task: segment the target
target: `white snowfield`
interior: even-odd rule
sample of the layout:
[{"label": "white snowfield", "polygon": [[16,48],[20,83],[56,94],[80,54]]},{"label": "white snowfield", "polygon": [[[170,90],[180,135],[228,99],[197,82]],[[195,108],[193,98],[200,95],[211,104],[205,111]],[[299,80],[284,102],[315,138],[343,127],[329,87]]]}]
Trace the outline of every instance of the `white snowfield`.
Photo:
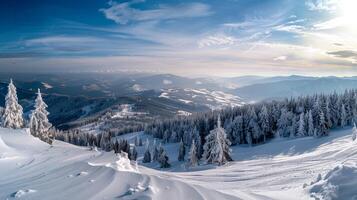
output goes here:
[{"label": "white snowfield", "polygon": [[[184,163],[176,162],[177,154],[170,150],[175,144],[164,145],[172,161],[173,167],[167,171],[161,171],[132,163],[123,157],[116,156],[111,152],[100,152],[56,141],[52,147],[31,136],[24,130],[18,130],[0,129],[0,199],[124,199],[193,200],[210,199],[214,200],[223,199],[290,199],[357,199],[357,142],[352,141],[351,129],[334,131],[330,136],[321,138],[279,139],[254,147],[233,147],[233,156],[235,161],[223,166],[204,165],[185,171]],[[139,163],[141,163],[143,147],[139,147]],[[135,139],[136,134],[124,136],[129,139]]]}]

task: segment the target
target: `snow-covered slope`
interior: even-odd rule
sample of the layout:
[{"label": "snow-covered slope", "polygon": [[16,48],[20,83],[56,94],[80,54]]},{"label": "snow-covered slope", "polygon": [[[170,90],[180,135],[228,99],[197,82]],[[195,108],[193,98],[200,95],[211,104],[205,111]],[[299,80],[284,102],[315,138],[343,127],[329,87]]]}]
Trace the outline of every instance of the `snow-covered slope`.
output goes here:
[{"label": "snow-covered slope", "polygon": [[[350,128],[332,132],[330,136],[321,138],[277,139],[266,144],[253,147],[233,147],[233,157],[235,161],[220,167],[213,165],[204,165],[187,169],[184,162],[177,162],[177,144],[165,144],[164,147],[170,156],[170,161],[173,167],[164,171],[159,171],[156,164],[141,165],[143,147],[138,147],[139,157],[139,162],[138,166],[119,156],[115,156],[112,152],[107,153],[91,150],[56,141],[52,147],[31,136],[24,130],[18,130],[0,129],[0,199],[11,199],[15,198],[24,199],[168,199],[172,200],[187,199],[311,199],[317,197],[324,199],[353,199],[357,194],[357,181],[353,178],[357,176],[357,143],[352,141]],[[121,137],[133,142],[137,136],[154,141],[151,137],[142,133],[133,133]]]},{"label": "snow-covered slope", "polygon": [[[353,142],[351,138],[351,128],[333,131],[328,137],[316,138],[310,137],[294,139],[276,139],[266,144],[252,147],[248,147],[240,146],[232,148],[233,152],[233,157],[235,161],[224,166],[219,167],[212,165],[202,165],[195,168],[187,169],[185,163],[177,161],[177,144],[164,144],[164,147],[170,156],[172,167],[164,172],[156,170],[158,166],[154,164],[144,165],[153,169],[145,168],[141,168],[142,172],[146,174],[150,174],[182,181],[188,184],[197,185],[231,195],[243,199],[279,199],[283,200],[314,199],[314,197],[324,197],[320,199],[352,199],[352,197],[357,195],[357,190],[352,189],[357,187],[357,181],[352,177],[357,177],[357,142]],[[121,137],[133,142],[136,136],[142,133],[132,133]],[[142,154],[143,148],[138,148],[139,154]],[[316,181],[320,175],[324,178],[320,181]],[[150,137],[143,135],[145,139]],[[352,179],[347,179],[349,175]]]},{"label": "snow-covered slope", "polygon": [[169,199],[173,200],[178,199],[236,199],[236,198],[222,193],[169,178],[163,178],[153,174],[149,175],[142,173],[140,167],[138,170],[134,163],[130,164],[128,160],[122,157],[117,157],[111,152],[107,153],[95,151],[56,141],[52,147],[31,136],[24,130],[18,130],[0,129],[0,151],[1,155],[0,160],[0,199],[94,199]]}]

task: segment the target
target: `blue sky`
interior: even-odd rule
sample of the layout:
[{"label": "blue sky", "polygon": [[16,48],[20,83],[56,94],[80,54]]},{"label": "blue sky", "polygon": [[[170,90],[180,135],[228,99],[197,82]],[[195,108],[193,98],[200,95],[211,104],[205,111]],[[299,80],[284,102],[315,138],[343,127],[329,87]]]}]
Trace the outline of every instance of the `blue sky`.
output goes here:
[{"label": "blue sky", "polygon": [[185,1],[165,0],[152,1],[148,0],[117,1],[81,0],[72,1],[36,0],[27,1],[9,0],[1,3],[0,11],[0,71],[46,72],[51,71],[119,71],[126,70],[198,76],[208,75],[217,76],[237,76],[250,74],[261,75],[288,75],[292,74],[315,75],[357,75],[357,43],[356,39],[357,33],[355,24],[357,4],[354,0],[228,0]]}]

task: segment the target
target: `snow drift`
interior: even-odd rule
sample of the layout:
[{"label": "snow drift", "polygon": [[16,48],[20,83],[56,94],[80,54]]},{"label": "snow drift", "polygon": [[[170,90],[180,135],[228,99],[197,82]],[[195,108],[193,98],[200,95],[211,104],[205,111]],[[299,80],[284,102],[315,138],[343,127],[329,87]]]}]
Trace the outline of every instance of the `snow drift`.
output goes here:
[{"label": "snow drift", "polygon": [[317,199],[331,200],[338,199],[357,199],[357,189],[356,191],[357,183],[357,167],[356,163],[350,162],[339,165],[327,173],[322,180],[317,179],[317,181],[310,186],[309,191],[311,194],[311,196]]}]

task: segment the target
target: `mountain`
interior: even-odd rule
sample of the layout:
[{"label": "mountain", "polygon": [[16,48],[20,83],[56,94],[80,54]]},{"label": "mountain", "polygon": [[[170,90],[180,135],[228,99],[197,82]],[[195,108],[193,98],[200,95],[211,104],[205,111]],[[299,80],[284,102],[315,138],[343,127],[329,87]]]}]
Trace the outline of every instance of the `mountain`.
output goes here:
[{"label": "mountain", "polygon": [[310,77],[300,79],[296,80],[295,78],[291,80],[290,79],[265,83],[259,83],[235,89],[233,93],[247,101],[256,101],[285,98],[324,93],[327,94],[335,92],[341,93],[347,89],[353,89],[357,87],[357,77],[338,78],[340,77],[324,77],[320,78]]}]

